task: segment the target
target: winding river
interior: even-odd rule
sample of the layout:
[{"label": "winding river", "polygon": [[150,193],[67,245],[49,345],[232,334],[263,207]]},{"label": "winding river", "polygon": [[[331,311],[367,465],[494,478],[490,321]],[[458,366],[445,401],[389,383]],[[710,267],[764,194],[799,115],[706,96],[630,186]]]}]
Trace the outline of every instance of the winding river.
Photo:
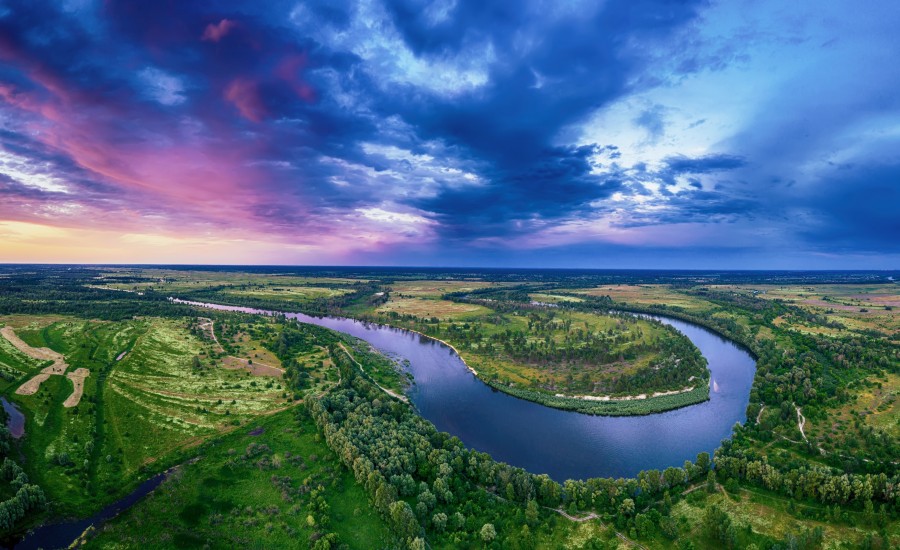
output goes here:
[{"label": "winding river", "polygon": [[[710,401],[658,414],[629,417],[604,417],[554,409],[502,393],[486,385],[466,368],[461,358],[449,347],[435,340],[410,331],[343,318],[316,317],[289,312],[286,317],[347,333],[364,340],[388,355],[408,360],[415,383],[407,395],[420,413],[440,430],[455,435],[469,447],[488,453],[494,458],[539,474],[544,472],[559,481],[597,477],[632,477],[642,470],[681,466],[702,451],[712,453],[731,433],[734,423],[744,423],[756,363],[747,352],[733,343],[698,325],[671,318],[652,316],[684,333],[707,359],[711,373]],[[250,308],[175,300],[179,302],[221,310],[263,314],[272,312]]]}]

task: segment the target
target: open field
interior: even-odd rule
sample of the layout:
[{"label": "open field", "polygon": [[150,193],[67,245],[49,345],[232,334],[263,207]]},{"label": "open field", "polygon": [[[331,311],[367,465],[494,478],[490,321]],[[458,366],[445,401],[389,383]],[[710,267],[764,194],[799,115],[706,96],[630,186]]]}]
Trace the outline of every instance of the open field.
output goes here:
[{"label": "open field", "polygon": [[900,307],[900,285],[845,284],[841,285],[717,285],[710,288],[753,295],[766,300],[778,300],[795,306],[809,313],[820,316],[835,326],[825,326],[821,323],[806,321],[800,319],[780,320],[781,326],[789,326],[798,331],[831,335],[840,335],[842,330],[862,331],[869,330],[891,335],[900,333],[900,317],[895,313]]},{"label": "open field", "polygon": [[340,541],[352,548],[364,549],[390,539],[387,526],[366,503],[365,491],[339,463],[333,453],[321,443],[314,424],[309,420],[295,421],[295,411],[285,411],[276,415],[255,421],[233,433],[198,449],[202,456],[197,462],[185,465],[148,498],[103,528],[91,538],[85,548],[104,548],[122,545],[130,547],[195,547],[210,543],[213,548],[240,547],[295,547],[317,534],[335,533]]},{"label": "open field", "polygon": [[390,286],[391,292],[401,297],[424,298],[439,298],[446,293],[457,292],[465,292],[478,289],[493,287],[504,286],[503,283],[493,283],[471,280],[462,281],[444,280],[422,280],[420,281],[404,281],[395,283]]},{"label": "open field", "polygon": [[304,303],[314,299],[340,296],[351,292],[349,289],[285,285],[279,283],[280,286],[259,288],[246,290],[227,290],[223,293],[227,296],[245,297]]},{"label": "open field", "polygon": [[147,268],[97,268],[94,285],[129,291],[144,291],[152,289],[158,292],[173,291],[187,291],[216,286],[249,287],[304,287],[311,284],[330,285],[344,285],[365,282],[358,279],[352,279],[329,277],[307,277],[288,275],[250,273],[238,271],[200,271]]},{"label": "open field", "polygon": [[[283,408],[287,404],[280,372],[267,372],[267,378],[250,377],[246,369],[232,370],[211,364],[196,370],[192,360],[200,354],[203,342],[192,335],[181,320],[147,319],[111,323],[68,319],[14,318],[25,345],[45,349],[40,357],[69,363],[69,376],[50,376],[32,395],[18,395],[15,400],[26,415],[25,451],[29,474],[43,486],[54,500],[76,509],[98,492],[118,493],[145,467],[177,449],[229,429],[252,418]],[[25,355],[8,343],[0,351]],[[38,367],[33,359],[21,372]]]},{"label": "open field", "polygon": [[626,306],[629,304],[650,306],[657,305],[663,305],[680,308],[689,311],[702,311],[709,308],[710,304],[700,299],[673,290],[670,285],[652,284],[631,285],[627,284],[620,285],[603,285],[587,289],[580,289],[571,291],[576,294],[583,294],[591,296],[608,296],[616,302]]},{"label": "open field", "polygon": [[376,309],[377,313],[395,313],[403,315],[411,315],[422,318],[430,318],[434,317],[444,320],[473,318],[490,312],[490,310],[482,306],[469,304],[464,304],[438,299],[427,299],[407,297],[392,297],[388,302]]}]

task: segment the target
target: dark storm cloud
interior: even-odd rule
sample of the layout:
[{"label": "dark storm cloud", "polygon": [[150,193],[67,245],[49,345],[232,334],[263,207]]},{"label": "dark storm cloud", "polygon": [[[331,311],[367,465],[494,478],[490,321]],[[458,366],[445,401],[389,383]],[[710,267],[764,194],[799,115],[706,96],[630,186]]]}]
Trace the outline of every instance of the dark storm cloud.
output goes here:
[{"label": "dark storm cloud", "polygon": [[[735,111],[732,134],[714,146],[687,147],[645,157],[617,148],[615,128],[596,128],[583,140],[585,126],[607,108],[621,103],[643,106],[623,117],[646,147],[670,147],[683,129],[714,132],[724,126],[716,111],[734,107],[708,104],[702,93],[696,104],[677,107],[639,95],[738,65],[750,66],[764,48],[826,43],[778,22],[773,29],[743,27],[730,36],[696,32],[710,21],[708,1],[504,2],[387,0],[367,2],[182,2],[171,0],[113,0],[66,3],[39,1],[10,3],[0,15],[0,174],[4,219],[28,218],[30,208],[60,213],[102,209],[171,226],[173,232],[192,224],[292,236],[296,243],[329,238],[383,243],[413,234],[430,246],[458,252],[473,243],[518,241],[529,247],[533,234],[617,212],[613,226],[638,228],[673,223],[773,223],[819,250],[834,242],[847,249],[897,250],[897,142],[883,121],[900,110],[900,72],[881,60],[895,39],[887,23],[865,36],[874,42],[844,51],[858,30],[836,24],[828,55],[847,55],[832,66],[801,68],[756,103],[754,112]],[[761,70],[729,83],[739,86],[768,78]]]},{"label": "dark storm cloud", "polygon": [[877,250],[894,253],[900,252],[900,162],[892,164],[868,166],[854,170],[837,170],[818,182],[810,193],[813,197],[807,203],[814,222],[803,227],[802,234],[820,249],[837,250]]},{"label": "dark storm cloud", "polygon": [[[611,2],[598,9],[587,8],[550,20],[532,5],[508,5],[504,9],[490,3],[463,3],[435,25],[415,2],[392,2],[391,12],[409,47],[426,58],[453,55],[489,40],[495,56],[503,61],[492,66],[489,83],[483,89],[447,99],[410,90],[398,94],[397,102],[386,107],[399,112],[427,138],[444,140],[459,147],[467,157],[482,164],[487,186],[454,190],[422,203],[422,207],[439,213],[454,237],[523,231],[523,219],[550,220],[580,215],[589,202],[607,197],[620,186],[614,178],[590,176],[589,155],[594,148],[562,148],[555,145],[561,131],[629,91],[628,81],[644,67],[647,59],[630,45],[643,42],[648,49],[692,19],[701,3]],[[518,43],[524,28],[534,33],[540,42],[534,48],[524,48]]]},{"label": "dark storm cloud", "polygon": [[724,154],[718,154],[692,158],[681,155],[674,157],[668,157],[664,161],[671,173],[676,174],[704,174],[737,169],[746,165],[746,160],[739,156]]}]

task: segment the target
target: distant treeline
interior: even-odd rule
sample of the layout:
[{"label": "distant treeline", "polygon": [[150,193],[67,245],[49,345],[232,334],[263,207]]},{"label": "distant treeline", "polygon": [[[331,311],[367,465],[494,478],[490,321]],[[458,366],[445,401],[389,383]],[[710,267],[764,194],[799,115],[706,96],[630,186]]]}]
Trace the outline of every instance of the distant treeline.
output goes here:
[{"label": "distant treeline", "polygon": [[108,320],[120,320],[140,316],[177,317],[191,315],[191,307],[170,303],[166,296],[149,291],[140,296],[136,293],[103,289],[90,286],[101,284],[105,281],[97,281],[97,271],[82,269],[67,270],[60,268],[47,268],[30,272],[22,270],[17,270],[0,279],[0,314],[46,314],[69,315]]}]

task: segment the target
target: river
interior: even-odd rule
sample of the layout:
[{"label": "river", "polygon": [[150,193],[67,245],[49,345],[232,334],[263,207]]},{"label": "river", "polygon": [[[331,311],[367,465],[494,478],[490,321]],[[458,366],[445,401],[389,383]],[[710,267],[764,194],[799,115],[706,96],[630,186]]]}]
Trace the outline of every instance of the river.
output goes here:
[{"label": "river", "polygon": [[[407,360],[415,382],[407,395],[420,413],[440,430],[456,436],[469,447],[489,454],[494,458],[538,474],[545,473],[559,481],[597,477],[632,477],[642,470],[681,466],[702,451],[712,453],[731,432],[734,424],[745,422],[750,390],[755,372],[755,361],[745,350],[703,327],[676,319],[654,316],[687,336],[707,359],[711,375],[710,399],[706,402],[663,413],[628,417],[605,417],[555,409],[510,396],[486,385],[467,369],[459,356],[446,345],[414,332],[342,318],[312,316],[288,312],[287,317],[346,333],[365,340],[384,353]],[[222,310],[271,315],[266,310],[175,300],[180,302]]]},{"label": "river", "polygon": [[7,415],[7,426],[13,438],[18,439],[24,435],[25,418],[23,413],[18,409],[14,403],[10,402],[3,396],[0,400]]}]

